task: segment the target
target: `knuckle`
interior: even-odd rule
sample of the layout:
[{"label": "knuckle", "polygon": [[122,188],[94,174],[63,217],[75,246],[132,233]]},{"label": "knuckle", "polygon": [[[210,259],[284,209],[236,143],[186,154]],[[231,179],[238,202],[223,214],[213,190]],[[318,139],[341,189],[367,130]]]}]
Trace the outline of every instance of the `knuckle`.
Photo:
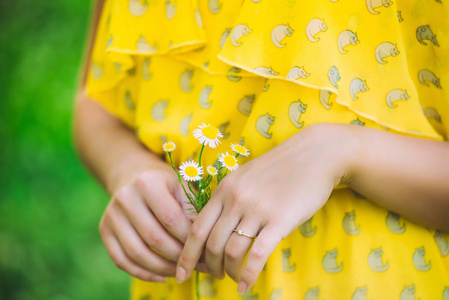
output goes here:
[{"label": "knuckle", "polygon": [[113,261],[115,266],[120,269],[124,271],[126,271],[125,268],[126,268],[126,264],[125,264],[124,260],[117,258],[112,258]]},{"label": "knuckle", "polygon": [[231,176],[232,172],[231,174],[225,176],[224,178],[220,183],[217,188],[220,192],[228,191],[232,189],[233,185]]},{"label": "knuckle", "polygon": [[135,261],[141,261],[144,255],[142,250],[137,247],[133,246],[129,246],[131,247],[128,247],[127,253],[130,258]]},{"label": "knuckle", "polygon": [[132,181],[133,186],[140,189],[145,189],[148,187],[148,183],[152,181],[154,178],[154,176],[152,172],[150,172],[146,171],[135,176]]},{"label": "knuckle", "polygon": [[245,205],[249,204],[252,196],[252,194],[250,191],[250,189],[242,187],[238,184],[232,189],[231,194],[231,205],[237,207],[242,207],[240,206]]},{"label": "knuckle", "polygon": [[239,277],[247,283],[247,284],[251,286],[257,279],[258,275],[259,274],[247,265],[243,270],[241,276]]},{"label": "knuckle", "polygon": [[238,260],[241,256],[241,254],[238,248],[234,246],[230,245],[227,245],[225,249],[225,251],[226,259],[232,261]]},{"label": "knuckle", "polygon": [[122,188],[118,190],[115,194],[113,198],[113,202],[117,203],[119,205],[123,208],[126,209],[129,207],[130,203],[129,203],[132,198],[130,189],[127,187],[122,187]]},{"label": "knuckle", "polygon": [[265,252],[262,247],[254,247],[251,252],[251,256],[257,261],[258,261],[262,260],[265,256]]},{"label": "knuckle", "polygon": [[166,228],[171,228],[175,226],[178,222],[181,216],[180,216],[179,212],[178,212],[171,210],[167,210],[163,215],[161,219],[161,221]]},{"label": "knuckle", "polygon": [[190,234],[194,239],[199,240],[203,240],[206,236],[206,234],[204,230],[198,223],[199,222],[193,222],[190,230]]},{"label": "knuckle", "polygon": [[153,246],[161,244],[163,242],[163,238],[162,238],[161,234],[154,232],[150,232],[148,235],[148,239],[151,246]]},{"label": "knuckle", "polygon": [[182,254],[179,259],[178,261],[178,265],[184,267],[182,268],[186,269],[186,270],[190,268],[192,264],[191,260],[186,256],[188,255]]},{"label": "knuckle", "polygon": [[219,256],[222,252],[222,250],[220,246],[217,242],[216,240],[210,240],[207,242],[206,249],[207,253],[213,256]]}]

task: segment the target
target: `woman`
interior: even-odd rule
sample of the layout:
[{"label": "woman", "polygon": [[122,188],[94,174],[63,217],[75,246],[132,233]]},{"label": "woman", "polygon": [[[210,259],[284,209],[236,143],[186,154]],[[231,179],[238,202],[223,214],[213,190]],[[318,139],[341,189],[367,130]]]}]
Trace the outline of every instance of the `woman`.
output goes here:
[{"label": "woman", "polygon": [[[100,232],[108,253],[117,266],[133,276],[132,299],[184,299],[194,297],[194,281],[189,278],[195,268],[204,273],[200,277],[200,292],[205,299],[238,299],[237,289],[243,299],[374,299],[397,298],[404,299],[449,297],[449,227],[449,147],[446,141],[449,121],[449,73],[448,4],[435,1],[413,1],[350,3],[346,1],[323,1],[314,4],[291,1],[170,1],[110,0],[96,5],[102,11],[89,61],[86,87],[80,90],[76,111],[76,138],[81,157],[112,196],[100,224]],[[201,145],[189,133],[201,123],[216,125],[223,135],[223,142],[217,149],[205,153],[203,166],[215,164],[217,153],[229,151],[228,143],[240,143],[250,150],[252,159],[227,176],[214,193],[210,202],[192,223],[193,216],[187,212],[186,199],[173,171],[162,157],[162,144],[169,140],[176,143],[175,163],[196,158]]]}]

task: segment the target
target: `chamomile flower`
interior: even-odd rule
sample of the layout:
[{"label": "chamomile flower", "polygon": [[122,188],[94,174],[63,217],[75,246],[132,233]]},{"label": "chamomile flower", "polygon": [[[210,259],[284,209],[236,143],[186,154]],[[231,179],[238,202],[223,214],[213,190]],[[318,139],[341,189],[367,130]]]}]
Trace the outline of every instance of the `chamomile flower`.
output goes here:
[{"label": "chamomile flower", "polygon": [[163,144],[163,151],[166,152],[173,152],[176,148],[176,147],[175,143],[171,142],[168,142]]},{"label": "chamomile flower", "polygon": [[200,168],[197,162],[193,161],[189,161],[182,163],[183,164],[179,167],[180,171],[180,174],[183,178],[184,180],[189,181],[198,181],[202,179],[201,175],[203,174],[203,170],[201,166]]},{"label": "chamomile flower", "polygon": [[233,171],[237,170],[238,168],[237,158],[231,155],[226,152],[225,154],[221,154],[221,156],[219,159],[219,160],[223,166],[225,166],[228,170]]},{"label": "chamomile flower", "polygon": [[247,149],[243,146],[239,144],[231,144],[231,149],[240,155],[245,156],[249,156],[250,153],[248,149]]},{"label": "chamomile flower", "polygon": [[203,124],[199,126],[199,128],[194,130],[193,133],[194,137],[202,144],[205,144],[212,148],[215,148],[220,143],[219,138],[222,138],[223,136],[219,129],[216,127],[209,124],[207,124],[207,126],[204,122]]},{"label": "chamomile flower", "polygon": [[207,169],[208,174],[211,174],[209,175],[214,176],[218,174],[217,170],[216,168],[212,166],[208,166]]}]

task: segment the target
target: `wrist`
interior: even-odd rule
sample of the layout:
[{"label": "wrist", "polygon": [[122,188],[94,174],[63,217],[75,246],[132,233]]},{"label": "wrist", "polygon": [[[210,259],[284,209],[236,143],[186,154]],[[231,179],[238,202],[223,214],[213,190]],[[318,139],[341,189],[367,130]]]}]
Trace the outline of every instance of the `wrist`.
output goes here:
[{"label": "wrist", "polygon": [[166,164],[161,157],[149,151],[150,150],[143,149],[143,151],[139,151],[136,153],[127,154],[118,159],[115,164],[111,167],[105,183],[105,187],[109,195],[112,195],[124,185],[132,179],[135,175],[148,170],[156,167],[161,164]]},{"label": "wrist", "polygon": [[359,126],[351,125],[344,124],[345,130],[344,136],[341,141],[343,141],[341,146],[342,152],[342,159],[343,163],[342,172],[341,183],[345,184],[350,187],[352,186],[354,181],[356,181],[359,176],[361,176],[360,171],[362,169],[363,163],[367,158],[368,154],[366,140],[367,128]]},{"label": "wrist", "polygon": [[319,132],[315,133],[318,138],[317,140],[326,150],[326,157],[330,159],[325,161],[328,166],[329,174],[334,182],[334,187],[340,184],[350,185],[358,173],[359,168],[365,154],[363,140],[363,132],[365,128],[358,126],[348,124],[332,123],[321,123],[312,125]]}]

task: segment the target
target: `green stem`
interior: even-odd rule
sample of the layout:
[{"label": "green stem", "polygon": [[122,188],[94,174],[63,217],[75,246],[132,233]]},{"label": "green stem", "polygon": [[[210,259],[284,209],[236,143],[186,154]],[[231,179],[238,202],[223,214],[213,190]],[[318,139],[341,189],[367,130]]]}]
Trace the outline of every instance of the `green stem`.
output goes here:
[{"label": "green stem", "polygon": [[201,163],[202,156],[203,150],[205,146],[205,144],[204,142],[200,151],[199,158],[199,166],[200,168],[202,164]]},{"label": "green stem", "polygon": [[220,180],[224,180],[223,179],[227,173],[228,169],[226,169],[226,170],[219,180],[218,183],[222,181]]},{"label": "green stem", "polygon": [[[199,166],[200,168],[202,164],[201,162],[202,158],[202,154],[205,146],[205,144],[204,142],[200,151],[199,158]],[[199,185],[199,189],[201,192],[202,188],[202,181],[204,180],[200,180]],[[204,170],[203,171],[204,173]]]},{"label": "green stem", "polygon": [[196,204],[192,197],[186,190],[182,182],[182,180],[180,183],[183,189],[185,194],[188,198],[190,202],[195,209],[198,214],[200,210]]},{"label": "green stem", "polygon": [[[183,184],[182,179],[180,175],[176,169],[174,165],[173,158],[172,160],[171,152],[168,152],[168,153],[173,170],[174,170],[178,177],[178,181],[182,187],[184,191],[185,195],[186,195],[190,202],[197,212],[198,213],[199,213],[199,209],[195,202],[194,202],[192,197],[186,190]],[[195,195],[194,192],[193,194]]]},{"label": "green stem", "polygon": [[196,292],[197,300],[200,300],[201,299],[200,295],[199,286],[199,273],[198,271],[194,271],[196,272]]},{"label": "green stem", "polygon": [[204,188],[207,188],[210,184],[213,178],[214,177],[208,174],[208,176],[205,181],[204,186]]},{"label": "green stem", "polygon": [[191,192],[195,197],[195,198],[198,197],[196,194],[193,190],[191,186],[191,184],[189,181],[188,184],[189,189]]},{"label": "green stem", "polygon": [[169,157],[170,159],[171,165],[173,169],[178,176],[179,179],[180,177],[180,176],[175,167],[174,168],[174,164],[171,154],[171,152],[168,152]]}]

